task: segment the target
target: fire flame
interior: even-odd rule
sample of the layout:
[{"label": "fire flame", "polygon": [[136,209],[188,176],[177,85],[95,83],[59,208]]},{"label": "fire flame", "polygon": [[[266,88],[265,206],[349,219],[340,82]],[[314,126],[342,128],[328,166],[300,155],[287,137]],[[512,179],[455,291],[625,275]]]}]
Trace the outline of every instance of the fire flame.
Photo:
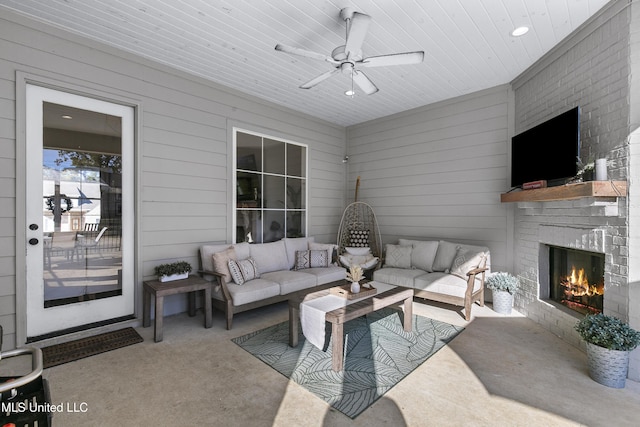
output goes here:
[{"label": "fire flame", "polygon": [[572,266],[572,270],[570,275],[560,280],[560,284],[567,289],[564,291],[567,296],[587,296],[604,295],[604,283],[596,284],[590,284],[586,275],[584,269],[580,269],[576,272],[575,266]]}]

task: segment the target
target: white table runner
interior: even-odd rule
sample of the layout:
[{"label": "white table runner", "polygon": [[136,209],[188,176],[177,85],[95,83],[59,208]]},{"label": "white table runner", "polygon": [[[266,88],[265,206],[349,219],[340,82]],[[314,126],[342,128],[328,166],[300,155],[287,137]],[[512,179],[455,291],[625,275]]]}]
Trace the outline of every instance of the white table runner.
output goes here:
[{"label": "white table runner", "polygon": [[[325,341],[325,320],[326,313],[345,306],[362,300],[364,298],[359,298],[351,300],[337,295],[330,294],[325,296],[301,303],[300,308],[300,321],[303,333],[306,339],[319,349],[323,349]],[[377,289],[377,293],[373,295],[369,296],[369,298],[386,291],[395,288],[395,286],[379,282],[368,282]]]}]

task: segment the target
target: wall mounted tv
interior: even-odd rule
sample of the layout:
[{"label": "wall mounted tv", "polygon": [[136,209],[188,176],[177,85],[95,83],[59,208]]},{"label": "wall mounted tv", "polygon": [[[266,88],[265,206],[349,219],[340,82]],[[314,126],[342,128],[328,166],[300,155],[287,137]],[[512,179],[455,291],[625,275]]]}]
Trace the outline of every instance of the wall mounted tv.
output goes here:
[{"label": "wall mounted tv", "polygon": [[517,187],[527,182],[546,180],[549,185],[565,184],[566,178],[574,177],[577,172],[577,160],[580,154],[580,108],[576,107],[517,135],[512,138],[512,160],[511,187]]}]

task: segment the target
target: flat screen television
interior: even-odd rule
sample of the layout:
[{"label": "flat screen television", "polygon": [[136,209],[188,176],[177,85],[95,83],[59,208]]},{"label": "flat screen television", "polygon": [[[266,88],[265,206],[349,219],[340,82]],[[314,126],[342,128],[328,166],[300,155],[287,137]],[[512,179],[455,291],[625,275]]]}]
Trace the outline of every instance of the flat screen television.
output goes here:
[{"label": "flat screen television", "polygon": [[511,187],[519,187],[524,183],[541,180],[546,180],[548,185],[563,184],[566,178],[574,177],[577,172],[577,160],[580,155],[580,108],[576,107],[517,135],[512,138]]}]

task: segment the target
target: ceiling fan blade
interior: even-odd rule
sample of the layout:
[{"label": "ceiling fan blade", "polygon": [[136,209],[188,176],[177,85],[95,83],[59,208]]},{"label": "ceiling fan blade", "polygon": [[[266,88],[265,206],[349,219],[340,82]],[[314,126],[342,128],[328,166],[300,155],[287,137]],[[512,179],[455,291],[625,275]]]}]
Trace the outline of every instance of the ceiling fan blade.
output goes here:
[{"label": "ceiling fan blade", "polygon": [[374,94],[379,90],[371,80],[361,71],[353,70],[353,81],[368,95]]},{"label": "ceiling fan blade", "polygon": [[337,63],[334,59],[329,56],[299,48],[289,46],[281,44],[277,44],[274,50],[282,52],[319,60],[326,61],[332,63]]},{"label": "ceiling fan blade", "polygon": [[340,70],[341,69],[337,68],[336,69],[328,71],[329,72],[324,73],[309,81],[300,86],[300,88],[305,89],[309,89],[313,87],[323,81],[329,78]]},{"label": "ceiling fan blade", "polygon": [[362,45],[366,36],[371,19],[371,17],[365,14],[354,12],[353,16],[350,20],[350,24],[345,47],[345,52],[349,58],[361,55],[361,51]]},{"label": "ceiling fan blade", "polygon": [[373,67],[397,65],[417,64],[423,62],[424,58],[424,51],[417,51],[415,52],[409,52],[385,55],[364,58],[359,64],[365,67]]}]

